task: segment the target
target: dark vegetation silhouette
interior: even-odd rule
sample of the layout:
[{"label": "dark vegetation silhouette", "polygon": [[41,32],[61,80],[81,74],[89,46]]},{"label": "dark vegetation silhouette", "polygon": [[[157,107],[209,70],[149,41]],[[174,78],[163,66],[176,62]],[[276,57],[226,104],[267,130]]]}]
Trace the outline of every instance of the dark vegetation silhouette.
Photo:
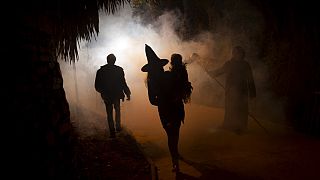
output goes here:
[{"label": "dark vegetation silhouette", "polygon": [[[3,82],[5,86],[2,90],[5,107],[3,117],[9,117],[4,124],[6,140],[2,146],[4,151],[4,161],[5,167],[3,176],[12,179],[28,178],[33,179],[73,179],[73,172],[74,160],[73,145],[77,138],[70,116],[69,106],[63,86],[63,80],[58,61],[61,58],[75,64],[78,56],[78,44],[80,40],[89,40],[99,33],[99,11],[104,10],[108,13],[113,13],[125,3],[130,1],[122,0],[97,0],[80,2],[72,0],[54,0],[42,1],[38,0],[26,1],[19,1],[5,3],[8,11],[1,11],[1,17],[9,17],[3,19],[2,24],[9,26],[2,31],[5,45],[2,49],[2,56],[9,60],[3,63],[4,68],[14,67],[14,71]],[[2,71],[2,77],[7,77],[7,72]]]}]

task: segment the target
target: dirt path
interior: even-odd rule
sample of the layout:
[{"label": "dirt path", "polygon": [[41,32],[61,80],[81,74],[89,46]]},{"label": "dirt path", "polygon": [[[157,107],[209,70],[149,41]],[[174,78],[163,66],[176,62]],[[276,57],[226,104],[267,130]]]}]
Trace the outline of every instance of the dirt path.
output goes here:
[{"label": "dirt path", "polygon": [[[167,140],[164,132],[158,124],[157,112],[153,112],[150,117],[134,120],[135,123],[128,123],[128,128],[132,130],[136,140],[140,143],[147,155],[151,157],[158,169],[159,179],[164,180],[189,179],[244,179],[248,180],[255,179],[259,180],[264,179],[268,180],[283,179],[299,180],[304,179],[320,179],[319,169],[320,163],[320,143],[319,139],[315,139],[296,132],[289,128],[265,120],[261,120],[262,124],[268,129],[269,134],[266,134],[254,121],[250,120],[248,133],[239,134],[219,129],[219,126],[222,124],[224,112],[222,108],[215,108],[203,106],[195,104],[191,104],[186,107],[186,117],[185,124],[182,125],[180,133],[181,134],[179,146],[181,155],[185,158],[181,163],[181,174],[176,174],[171,171],[170,155],[168,151]],[[134,112],[127,111],[128,116],[133,117],[130,113],[134,114]],[[152,121],[153,124],[145,122],[141,121]]]},{"label": "dirt path", "polygon": [[[115,139],[110,139],[108,130],[105,123],[105,117],[103,113],[100,114],[82,107],[78,106],[77,109],[71,107],[72,117],[75,126],[76,136],[74,151],[74,160],[73,164],[75,165],[75,179],[96,180],[104,180],[106,179],[111,180],[115,179],[118,180],[147,180],[152,179],[151,165],[142,152],[133,137],[128,132],[124,126],[123,131],[117,134]],[[70,106],[75,108],[75,105]]]},{"label": "dirt path", "polygon": [[139,150],[131,136],[125,132],[119,133],[116,139],[111,139],[106,136],[106,133],[98,132],[93,136],[83,138],[79,138],[76,145],[76,156],[75,161],[78,177],[75,179],[115,179],[146,180],[151,179],[150,165],[143,155]]}]

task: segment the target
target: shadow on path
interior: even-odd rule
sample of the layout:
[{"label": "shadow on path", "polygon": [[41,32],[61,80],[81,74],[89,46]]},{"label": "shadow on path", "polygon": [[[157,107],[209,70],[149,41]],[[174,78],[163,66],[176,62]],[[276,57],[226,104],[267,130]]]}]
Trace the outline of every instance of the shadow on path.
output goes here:
[{"label": "shadow on path", "polygon": [[215,166],[215,167],[205,164],[192,161],[181,157],[181,161],[182,161],[191,166],[201,173],[201,177],[194,177],[187,174],[183,172],[176,173],[176,180],[206,180],[210,179],[227,180],[259,180],[263,178],[256,177],[252,177],[243,175],[224,169]]}]

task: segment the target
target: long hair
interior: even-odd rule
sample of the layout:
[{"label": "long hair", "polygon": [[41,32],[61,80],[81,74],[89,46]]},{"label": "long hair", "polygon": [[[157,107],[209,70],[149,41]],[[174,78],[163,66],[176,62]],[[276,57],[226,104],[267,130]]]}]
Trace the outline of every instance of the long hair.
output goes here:
[{"label": "long hair", "polygon": [[187,63],[182,62],[182,56],[179,54],[172,54],[171,59],[171,65],[170,70],[174,78],[177,94],[178,97],[182,99],[184,103],[189,103],[191,100],[191,96],[193,88],[190,81],[189,82],[187,68]]}]

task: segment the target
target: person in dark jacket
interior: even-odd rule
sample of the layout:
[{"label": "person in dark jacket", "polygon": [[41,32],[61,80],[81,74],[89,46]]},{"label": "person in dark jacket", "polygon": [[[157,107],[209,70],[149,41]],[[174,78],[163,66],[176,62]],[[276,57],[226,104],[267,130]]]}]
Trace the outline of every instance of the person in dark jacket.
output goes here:
[{"label": "person in dark jacket", "polygon": [[[126,82],[125,77],[124,71],[122,67],[115,65],[116,58],[114,54],[109,54],[107,57],[107,64],[100,67],[97,71],[95,81],[95,87],[96,91],[100,93],[106,107],[107,119],[108,124],[110,132],[110,137],[113,138],[115,137],[115,131],[120,132],[122,127],[121,126],[120,103],[120,98],[123,102],[126,95],[128,101],[130,100],[131,92]],[[113,114],[113,110],[115,110],[115,125],[114,123]]]},{"label": "person in dark jacket", "polygon": [[226,74],[225,91],[225,115],[223,124],[223,128],[231,130],[240,133],[247,129],[249,111],[248,110],[248,98],[256,98],[256,90],[251,67],[249,63],[244,60],[245,56],[245,51],[241,46],[237,46],[233,48],[232,54],[232,58],[223,65],[222,67],[208,73],[212,76],[216,77],[222,74]]}]

